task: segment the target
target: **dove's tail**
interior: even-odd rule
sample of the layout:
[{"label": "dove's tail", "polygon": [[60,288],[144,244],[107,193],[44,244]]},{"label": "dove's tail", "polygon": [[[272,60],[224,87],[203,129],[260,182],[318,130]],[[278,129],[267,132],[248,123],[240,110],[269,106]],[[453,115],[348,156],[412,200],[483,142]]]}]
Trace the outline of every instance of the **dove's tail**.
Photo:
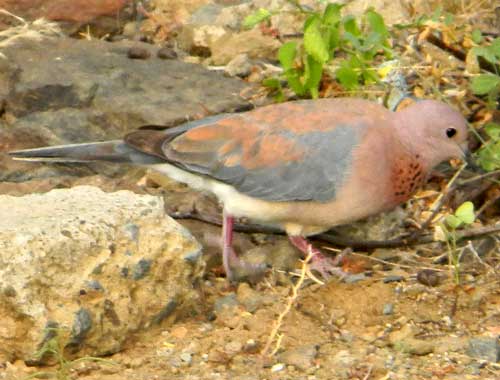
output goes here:
[{"label": "dove's tail", "polygon": [[74,144],[12,151],[8,153],[15,160],[42,162],[84,162],[103,161],[121,163],[127,163],[141,165],[148,165],[163,162],[160,158],[143,153],[129,146],[121,140],[115,140],[111,141],[92,143]]}]

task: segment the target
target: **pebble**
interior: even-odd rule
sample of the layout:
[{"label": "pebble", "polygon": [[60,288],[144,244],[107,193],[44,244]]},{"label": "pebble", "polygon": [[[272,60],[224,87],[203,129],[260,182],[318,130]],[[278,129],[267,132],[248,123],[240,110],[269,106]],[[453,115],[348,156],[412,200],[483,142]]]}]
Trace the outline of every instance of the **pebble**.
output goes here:
[{"label": "pebble", "polygon": [[161,59],[176,59],[178,56],[176,52],[172,48],[166,47],[162,47],[164,48],[160,48],[157,53],[157,57]]},{"label": "pebble", "polygon": [[469,340],[469,346],[466,352],[469,356],[496,363],[500,361],[500,344],[497,338],[482,337],[478,338],[473,338]]},{"label": "pebble", "polygon": [[271,367],[271,372],[275,373],[278,372],[279,372],[285,369],[285,364],[283,363],[277,363]]},{"label": "pebble", "polygon": [[316,357],[317,353],[317,347],[314,345],[305,345],[293,349],[287,350],[280,354],[280,360],[288,365],[292,365],[297,368],[304,371],[310,368],[315,364],[313,362]]},{"label": "pebble", "polygon": [[216,313],[220,313],[224,308],[232,308],[238,306],[238,302],[236,298],[236,294],[235,293],[231,293],[223,297],[218,298],[215,302],[214,306],[214,310]]},{"label": "pebble", "polygon": [[260,293],[251,288],[248,283],[241,283],[237,290],[237,301],[242,305],[243,305],[248,312],[253,313],[261,306],[263,301],[262,297]]},{"label": "pebble", "polygon": [[260,347],[259,343],[257,342],[253,339],[250,339],[246,341],[243,347],[243,351],[247,353],[257,353]]},{"label": "pebble", "polygon": [[238,341],[234,341],[227,343],[224,347],[224,351],[227,355],[232,356],[236,355],[237,354],[242,351],[243,347],[243,345]]},{"label": "pebble", "polygon": [[192,356],[191,354],[187,352],[184,352],[180,354],[180,359],[185,363],[189,365],[192,363]]},{"label": "pebble", "polygon": [[365,280],[367,277],[365,273],[359,273],[355,274],[347,275],[342,281],[348,284],[352,284]]},{"label": "pebble", "polygon": [[245,77],[249,75],[251,71],[252,65],[247,54],[239,54],[233,58],[226,66],[224,70],[230,76]]},{"label": "pebble", "polygon": [[384,277],[383,282],[383,283],[387,283],[400,282],[405,280],[405,277],[401,275],[391,275]]},{"label": "pebble", "polygon": [[147,59],[149,58],[151,54],[148,50],[141,47],[134,46],[129,49],[128,52],[127,56],[131,59]]},{"label": "pebble", "polygon": [[426,341],[419,339],[411,338],[407,338],[399,341],[394,344],[395,349],[401,352],[409,354],[421,356],[429,354],[433,352],[435,347],[434,343],[430,341]]},{"label": "pebble", "polygon": [[390,303],[385,303],[383,307],[383,314],[386,315],[392,315],[394,312],[394,304]]},{"label": "pebble", "polygon": [[441,277],[437,271],[429,269],[423,269],[418,272],[416,277],[418,282],[424,285],[433,287],[439,285],[441,278]]}]

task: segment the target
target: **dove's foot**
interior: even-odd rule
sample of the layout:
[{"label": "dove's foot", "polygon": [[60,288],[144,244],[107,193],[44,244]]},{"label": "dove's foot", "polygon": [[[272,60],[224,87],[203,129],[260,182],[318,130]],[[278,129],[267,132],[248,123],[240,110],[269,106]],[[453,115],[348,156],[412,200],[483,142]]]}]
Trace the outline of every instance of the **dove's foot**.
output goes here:
[{"label": "dove's foot", "polygon": [[307,239],[301,236],[289,236],[290,242],[303,253],[304,257],[308,257],[311,252],[312,256],[310,263],[310,269],[317,271],[321,275],[323,279],[327,280],[334,276],[341,278],[345,278],[348,274],[339,267],[343,255],[341,254],[334,258],[326,256],[317,249],[313,247]]}]

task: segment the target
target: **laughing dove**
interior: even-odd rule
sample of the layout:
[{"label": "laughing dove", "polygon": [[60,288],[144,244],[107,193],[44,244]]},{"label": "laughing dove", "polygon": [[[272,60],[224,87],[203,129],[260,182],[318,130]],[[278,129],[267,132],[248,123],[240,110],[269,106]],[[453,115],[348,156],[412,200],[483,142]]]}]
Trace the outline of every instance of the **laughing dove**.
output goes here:
[{"label": "laughing dove", "polygon": [[426,178],[432,168],[444,160],[463,157],[466,150],[467,126],[463,116],[445,103],[431,100],[420,101],[400,111],[392,112],[373,102],[351,98],[304,100],[266,106],[244,113],[222,114],[191,122],[162,131],[154,130],[140,130],[129,134],[122,140],[24,150],[9,153],[16,159],[23,160],[67,162],[84,162],[98,160],[130,163],[146,166],[197,189],[207,190],[215,194],[223,204],[223,263],[228,278],[234,279],[233,268],[245,266],[232,249],[233,217],[246,217],[258,222],[279,225],[286,231],[293,245],[306,254],[312,250],[316,266],[322,273],[326,271],[325,259],[306,240],[307,236],[322,232],[333,226],[349,223],[392,208],[409,199]]}]

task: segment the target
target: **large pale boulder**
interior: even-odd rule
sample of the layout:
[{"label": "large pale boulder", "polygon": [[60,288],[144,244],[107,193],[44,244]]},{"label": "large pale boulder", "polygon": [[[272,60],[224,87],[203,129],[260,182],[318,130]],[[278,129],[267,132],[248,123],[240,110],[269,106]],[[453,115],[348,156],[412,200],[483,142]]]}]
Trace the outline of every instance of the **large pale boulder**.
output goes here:
[{"label": "large pale boulder", "polygon": [[95,187],[82,186],[71,189],[54,190],[45,194],[36,194],[20,197],[0,196],[0,362],[16,359],[32,360],[36,351],[55,334],[59,334],[68,353],[100,355],[116,352],[131,335],[156,324],[170,322],[190,309],[198,297],[192,285],[203,267],[200,263],[201,247],[188,231],[165,214],[162,198],[125,191],[106,193]]}]

